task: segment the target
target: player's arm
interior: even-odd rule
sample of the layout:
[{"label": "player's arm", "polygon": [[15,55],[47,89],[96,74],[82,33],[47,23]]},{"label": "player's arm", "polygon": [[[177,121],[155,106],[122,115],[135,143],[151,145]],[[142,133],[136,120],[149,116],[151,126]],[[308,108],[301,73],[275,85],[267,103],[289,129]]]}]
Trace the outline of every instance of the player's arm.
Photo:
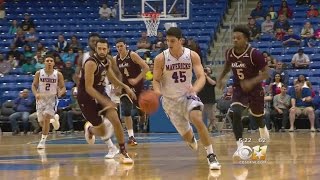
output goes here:
[{"label": "player's arm", "polygon": [[61,72],[58,72],[58,86],[59,88],[58,93],[58,97],[60,97],[66,93],[66,90],[64,78]]},{"label": "player's arm", "polygon": [[35,74],[32,85],[32,92],[37,100],[38,99],[40,98],[40,96],[37,90],[39,85],[39,77],[40,73],[38,70]]},{"label": "player's arm", "polygon": [[130,55],[132,59],[132,60],[141,67],[141,73],[135,78],[133,83],[132,85],[136,85],[139,82],[144,78],[145,78],[146,73],[149,71],[149,67],[146,63],[137,53],[133,52],[132,51]]},{"label": "player's arm", "polygon": [[154,92],[158,94],[159,95],[161,95],[160,86],[160,82],[162,77],[164,65],[164,58],[163,53],[161,53],[155,57],[154,62],[153,76],[153,80],[152,85],[153,83],[153,88]]},{"label": "player's arm", "polygon": [[91,61],[87,61],[84,66],[85,70],[85,89],[86,91],[90,96],[98,101],[98,103],[105,107],[111,106],[110,105],[108,102],[110,102],[105,96],[100,93],[93,87],[94,81],[94,75],[97,68],[97,66],[95,62]]},{"label": "player's arm", "polygon": [[112,57],[114,58],[110,59],[112,69],[114,73],[118,80],[119,79],[121,81],[122,81],[122,77],[123,78],[121,73],[117,65],[116,58],[117,57]]},{"label": "player's arm", "polygon": [[191,52],[191,59],[193,67],[194,72],[197,78],[197,79],[194,83],[191,92],[195,92],[196,93],[200,92],[204,85],[205,85],[206,81],[206,79],[202,64],[199,56],[196,52],[192,51]]},{"label": "player's arm", "polygon": [[270,68],[266,65],[265,67],[261,69],[259,75],[253,78],[252,79],[253,86],[254,86],[260,83],[264,80],[269,78],[269,74]]},{"label": "player's arm", "polygon": [[130,87],[121,82],[118,78],[117,80],[115,73],[114,73],[112,68],[113,67],[109,66],[107,72],[107,76],[110,81],[114,86],[124,88],[127,93],[127,94],[131,97],[129,98],[136,99],[136,95],[134,93],[130,88]]}]

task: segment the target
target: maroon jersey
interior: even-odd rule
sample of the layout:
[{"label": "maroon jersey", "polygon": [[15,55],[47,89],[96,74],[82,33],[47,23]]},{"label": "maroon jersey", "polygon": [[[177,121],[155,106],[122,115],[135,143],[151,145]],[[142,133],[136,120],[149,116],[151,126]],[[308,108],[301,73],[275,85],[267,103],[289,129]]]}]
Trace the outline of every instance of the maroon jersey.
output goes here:
[{"label": "maroon jersey", "polygon": [[246,48],[245,52],[240,55],[235,54],[234,49],[235,48],[228,49],[226,52],[226,63],[231,66],[233,73],[233,82],[234,86],[240,86],[240,81],[246,79],[250,79],[257,76],[259,73],[259,71],[263,69],[267,64],[261,52],[260,53],[257,49],[253,48],[249,45],[248,44],[247,50]]},{"label": "maroon jersey", "polygon": [[[105,79],[107,71],[108,66],[109,64],[107,60],[106,59],[105,63],[100,61],[95,55],[94,55],[87,59],[85,63],[89,62],[87,61],[92,61],[96,63],[97,64],[97,68],[95,72],[94,73],[94,81],[93,86],[99,93],[104,94],[105,94]],[[79,93],[83,94],[81,95],[86,95],[89,96],[86,91],[85,88],[85,68],[82,68],[82,70],[79,84],[78,89]],[[80,96],[80,95],[78,96],[79,98]]]},{"label": "maroon jersey", "polygon": [[127,55],[122,59],[119,54],[116,57],[116,59],[117,65],[122,75],[123,81],[123,83],[127,85],[131,88],[136,92],[141,92],[143,89],[144,83],[143,85],[144,80],[143,79],[134,86],[131,85],[128,81],[128,79],[132,78],[136,78],[141,72],[141,68],[140,65],[135,63],[132,59],[130,55],[131,51],[129,50]]}]

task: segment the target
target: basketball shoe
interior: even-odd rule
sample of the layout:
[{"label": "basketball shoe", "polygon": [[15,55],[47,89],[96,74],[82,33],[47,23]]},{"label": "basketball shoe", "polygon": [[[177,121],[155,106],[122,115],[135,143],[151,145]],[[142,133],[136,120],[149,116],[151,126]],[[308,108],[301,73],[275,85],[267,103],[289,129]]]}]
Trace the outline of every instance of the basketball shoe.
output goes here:
[{"label": "basketball shoe", "polygon": [[114,147],[109,148],[108,154],[106,155],[105,156],[106,159],[113,159],[119,152],[119,150],[116,146],[112,146]]},{"label": "basketball shoe", "polygon": [[210,169],[213,170],[220,170],[221,168],[221,166],[217,159],[216,155],[214,154],[209,154],[207,157],[208,164]]},{"label": "basketball shoe", "polygon": [[123,164],[130,164],[134,163],[134,162],[125,150],[121,152],[120,155],[121,155],[120,158],[120,162]]},{"label": "basketball shoe", "polygon": [[89,128],[93,126],[92,125],[89,121],[87,121],[84,126],[85,136],[85,138],[88,144],[94,144],[95,142],[95,136],[89,132]]},{"label": "basketball shoe", "polygon": [[131,137],[129,137],[128,141],[128,145],[129,145],[133,146],[138,145],[138,144],[136,140],[132,135]]},{"label": "basketball shoe", "polygon": [[50,123],[52,123],[54,130],[58,130],[60,128],[59,115],[57,114],[55,114],[53,119],[50,119]]},{"label": "basketball shoe", "polygon": [[260,138],[263,138],[267,141],[270,139],[269,132],[265,124],[264,128],[259,128],[260,136]]},{"label": "basketball shoe", "polygon": [[37,147],[37,149],[45,149],[45,145],[46,141],[45,139],[41,139]]},{"label": "basketball shoe", "polygon": [[197,141],[193,135],[193,138],[191,143],[189,142],[187,142],[188,146],[194,151],[197,151],[198,150],[198,146]]}]

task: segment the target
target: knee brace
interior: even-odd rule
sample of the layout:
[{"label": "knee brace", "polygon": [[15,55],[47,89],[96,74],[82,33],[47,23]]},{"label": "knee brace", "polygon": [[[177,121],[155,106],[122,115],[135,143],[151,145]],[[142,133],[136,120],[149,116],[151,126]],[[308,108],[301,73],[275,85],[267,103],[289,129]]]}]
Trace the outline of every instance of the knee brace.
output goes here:
[{"label": "knee brace", "polygon": [[129,98],[125,96],[121,98],[121,111],[123,112],[121,112],[123,116],[128,117],[126,116],[131,116],[131,112],[133,104],[132,103],[129,99]]}]

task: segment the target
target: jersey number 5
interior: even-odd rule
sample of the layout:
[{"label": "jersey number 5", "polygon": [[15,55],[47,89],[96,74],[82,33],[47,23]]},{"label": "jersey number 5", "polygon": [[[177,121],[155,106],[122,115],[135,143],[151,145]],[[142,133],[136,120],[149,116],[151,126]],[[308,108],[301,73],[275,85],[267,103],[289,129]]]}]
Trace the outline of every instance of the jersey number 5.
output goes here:
[{"label": "jersey number 5", "polygon": [[50,89],[50,85],[51,84],[47,83],[45,89],[47,91],[51,90]]},{"label": "jersey number 5", "polygon": [[238,78],[241,80],[243,80],[245,78],[243,73],[243,69],[236,69]]},{"label": "jersey number 5", "polygon": [[178,72],[174,72],[172,76],[172,78],[173,78],[175,83],[184,82],[186,81],[186,74],[185,76],[186,71],[180,71]]}]

